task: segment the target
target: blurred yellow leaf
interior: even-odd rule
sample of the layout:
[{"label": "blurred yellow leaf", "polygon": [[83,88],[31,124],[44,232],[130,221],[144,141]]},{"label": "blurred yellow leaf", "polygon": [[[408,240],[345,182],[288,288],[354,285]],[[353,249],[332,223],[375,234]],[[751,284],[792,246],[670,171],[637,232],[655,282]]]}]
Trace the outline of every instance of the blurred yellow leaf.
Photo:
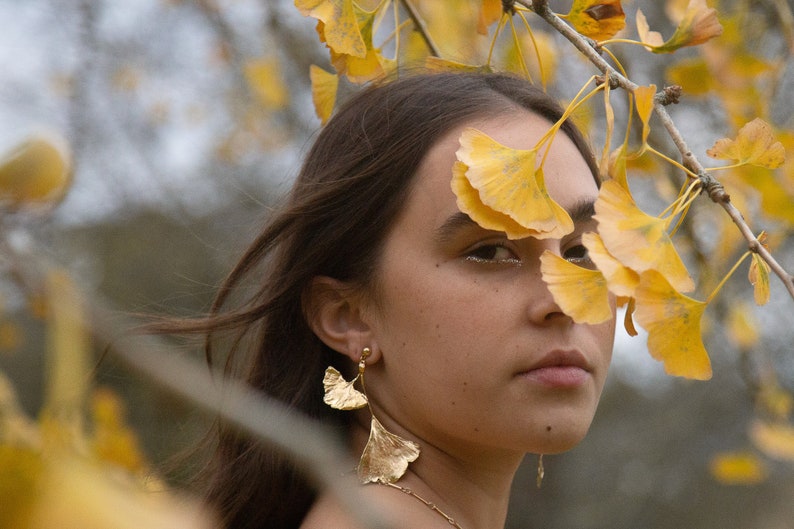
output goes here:
[{"label": "blurred yellow leaf", "polygon": [[609,291],[618,296],[627,297],[633,296],[636,288],[639,283],[639,274],[623,265],[613,256],[608,251],[598,233],[589,232],[582,235],[582,243],[587,249],[590,257],[606,280]]},{"label": "blurred yellow leaf", "polygon": [[500,19],[503,13],[501,0],[481,0],[477,24],[477,32],[482,35],[488,35],[488,26]]},{"label": "blurred yellow leaf", "polygon": [[713,158],[730,160],[738,164],[749,164],[774,169],[782,165],[785,160],[785,150],[781,142],[775,140],[771,126],[760,118],[756,118],[740,129],[735,140],[725,138],[717,140],[707,154]]},{"label": "blurred yellow leaf", "polygon": [[714,83],[715,79],[708,66],[703,58],[699,58],[686,59],[680,60],[671,65],[666,72],[666,76],[671,84],[679,85],[688,96],[693,96],[704,95],[715,87]]},{"label": "blurred yellow leaf", "polygon": [[310,77],[312,89],[312,98],[316,114],[320,119],[322,125],[325,125],[332,113],[335,105],[339,79],[337,75],[326,71],[315,65],[310,65]]},{"label": "blurred yellow leaf", "polygon": [[474,65],[462,63],[451,60],[433,56],[427,56],[425,59],[425,68],[430,72],[435,72],[439,73],[444,72],[488,72],[492,70],[488,66],[480,65]]},{"label": "blurred yellow leaf", "polygon": [[289,100],[289,94],[281,75],[278,59],[274,56],[247,61],[244,67],[244,74],[248,84],[262,106],[268,109],[277,109],[282,108],[288,104]]},{"label": "blurred yellow leaf", "polygon": [[643,144],[646,143],[648,135],[650,130],[649,123],[654,107],[654,99],[656,92],[656,85],[652,84],[648,86],[640,86],[635,89],[634,93],[637,112],[642,122],[643,127],[642,132],[642,140]]},{"label": "blurred yellow leaf", "polygon": [[323,41],[336,53],[362,58],[367,55],[367,46],[361,34],[353,1],[349,0],[295,0],[295,5],[302,14],[316,19],[321,22],[323,27],[322,32]]},{"label": "blurred yellow leaf", "polygon": [[606,281],[600,271],[581,267],[547,250],[540,256],[542,277],[553,296],[555,301],[565,314],[569,316],[578,323],[597,324],[611,319],[613,315]]},{"label": "blurred yellow leaf", "polygon": [[612,37],[625,27],[625,17],[620,0],[574,0],[569,13],[560,17],[567,19],[578,32],[597,41],[607,40]]},{"label": "blurred yellow leaf", "polygon": [[145,459],[139,445],[137,435],[126,423],[124,408],[119,398],[110,390],[106,388],[99,388],[92,394],[91,405],[93,424],[92,446],[95,456],[101,461],[108,462],[134,473],[143,473],[146,469]]},{"label": "blurred yellow leaf", "polygon": [[641,41],[654,53],[671,53],[682,47],[699,45],[722,34],[723,29],[718,19],[716,10],[708,7],[705,0],[690,0],[683,18],[670,39],[664,42],[660,33],[650,30],[647,20],[641,10],[637,10],[636,18],[637,28]]},{"label": "blurred yellow leaf", "polygon": [[663,362],[666,372],[671,375],[700,380],[710,379],[712,375],[710,360],[702,341],[701,330],[701,320],[706,304],[683,295],[676,291],[665,278],[654,269],[641,273],[640,282],[635,292],[636,306],[634,315],[637,321],[648,333],[648,348],[651,355],[656,359]]},{"label": "blurred yellow leaf", "polygon": [[[513,149],[500,144],[481,131],[467,127],[460,136],[460,147],[455,155],[463,165],[456,166],[459,172],[465,168],[463,176],[479,194],[482,204],[491,209],[509,216],[526,230],[524,236],[530,235],[539,238],[559,238],[573,231],[573,223],[566,211],[553,201],[546,190],[542,168],[536,168],[537,150],[523,150]],[[477,204],[459,201],[459,207],[476,221],[478,216]]]},{"label": "blurred yellow leaf", "polygon": [[541,86],[546,86],[553,82],[557,68],[558,60],[558,52],[555,41],[549,34],[542,32],[536,32],[533,39],[529,34],[522,34],[516,39],[510,39],[504,49],[504,63],[507,70],[518,73],[523,75],[523,70],[520,62],[523,58],[526,67],[532,79],[540,79]]},{"label": "blurred yellow leaf", "polygon": [[603,183],[595,205],[596,213],[594,217],[598,222],[598,232],[607,250],[624,265],[639,273],[649,270],[654,270],[662,274],[675,289],[684,292],[694,290],[694,283],[688,273],[666,230],[666,220],[647,215],[637,207],[630,193],[615,180],[608,180]]},{"label": "blurred yellow leaf", "polygon": [[773,423],[760,420],[756,420],[751,426],[750,431],[750,436],[756,447],[768,456],[776,459],[783,460],[794,461],[794,427],[788,424],[782,423]]},{"label": "blurred yellow leaf", "polygon": [[31,137],[5,154],[0,159],[0,206],[6,203],[15,209],[25,205],[52,204],[57,203],[65,194],[71,182],[71,163],[69,151],[65,141],[56,134],[48,133]]},{"label": "blurred yellow leaf", "polygon": [[737,303],[730,306],[726,324],[727,335],[734,344],[741,350],[746,351],[755,346],[759,338],[758,328],[758,324],[752,316],[750,308],[746,305],[742,303]]},{"label": "blurred yellow leaf", "polygon": [[756,455],[750,452],[728,452],[717,454],[713,457],[710,463],[710,471],[715,480],[723,484],[730,485],[754,485],[763,482],[767,476],[766,466]]},{"label": "blurred yellow leaf", "polygon": [[76,457],[65,454],[48,460],[40,487],[40,491],[28,524],[21,526],[27,529],[140,529],[216,529],[221,526],[215,522],[214,517],[196,502],[161,491],[154,493],[144,490],[135,483],[124,479],[102,467]]},{"label": "blurred yellow leaf", "polygon": [[0,510],[0,527],[10,529],[14,528],[27,529],[26,525],[33,511],[35,499],[41,485],[43,466],[40,452],[27,446],[0,443],[0,496],[2,503]]},{"label": "blurred yellow leaf", "polygon": [[76,286],[64,271],[54,270],[47,274],[47,298],[49,305],[49,319],[47,331],[47,373],[44,401],[42,409],[42,430],[46,441],[55,445],[69,445],[82,441],[82,410],[87,393],[89,381],[89,341],[85,326],[83,303]]}]

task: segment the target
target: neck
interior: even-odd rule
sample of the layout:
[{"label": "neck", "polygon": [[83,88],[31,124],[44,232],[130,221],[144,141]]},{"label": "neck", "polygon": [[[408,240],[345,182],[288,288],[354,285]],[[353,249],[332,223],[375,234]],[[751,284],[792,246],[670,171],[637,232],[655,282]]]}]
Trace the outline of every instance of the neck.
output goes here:
[{"label": "neck", "polygon": [[[504,527],[513,478],[524,455],[513,452],[484,452],[480,449],[462,449],[454,453],[419,439],[421,453],[418,459],[410,464],[406,473],[396,484],[410,489],[426,500],[436,505],[444,512],[456,520],[463,529],[490,529]],[[369,425],[367,418],[366,429],[357,423],[353,443],[356,454],[360,454],[367,440]],[[402,436],[404,432],[395,432]],[[417,501],[418,509],[422,506]]]}]

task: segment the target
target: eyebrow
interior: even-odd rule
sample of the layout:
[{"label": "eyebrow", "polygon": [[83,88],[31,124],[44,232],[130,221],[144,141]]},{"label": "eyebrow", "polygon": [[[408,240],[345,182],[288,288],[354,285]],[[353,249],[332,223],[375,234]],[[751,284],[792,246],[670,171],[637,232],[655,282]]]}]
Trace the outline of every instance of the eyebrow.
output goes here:
[{"label": "eyebrow", "polygon": [[[436,239],[442,243],[450,241],[455,233],[460,230],[479,226],[468,214],[458,211],[446,219],[444,223],[436,230]],[[581,199],[575,203],[568,212],[574,224],[579,224],[589,222],[595,214],[595,201],[591,199]]]}]

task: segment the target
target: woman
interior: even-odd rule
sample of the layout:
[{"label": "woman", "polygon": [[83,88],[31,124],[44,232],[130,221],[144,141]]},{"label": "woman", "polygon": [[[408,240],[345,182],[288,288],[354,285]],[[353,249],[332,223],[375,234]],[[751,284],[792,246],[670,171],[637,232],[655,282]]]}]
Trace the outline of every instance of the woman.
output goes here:
[{"label": "woman", "polygon": [[[539,256],[546,249],[579,263],[588,263],[580,235],[595,228],[591,215],[599,187],[592,155],[576,128],[567,122],[554,140],[544,167],[549,194],[575,219],[576,230],[562,239],[507,239],[504,233],[482,229],[459,211],[450,184],[459,135],[467,127],[477,128],[508,147],[530,149],[563,111],[548,96],[525,81],[504,74],[465,74],[414,75],[361,91],[342,108],[318,135],[286,204],[271,219],[221,288],[210,318],[186,330],[209,332],[208,343],[228,331],[232,337],[227,366],[244,365],[242,375],[251,385],[347,432],[352,453],[359,457],[367,443],[372,413],[386,430],[408,442],[410,465],[395,477],[374,476],[361,492],[396,513],[399,527],[490,529],[504,526],[511,480],[525,453],[554,453],[569,449],[582,439],[593,417],[610,361],[614,324],[577,325],[557,307],[541,278]],[[208,472],[208,498],[231,528],[348,528],[356,525],[327,495],[317,495],[286,459],[220,425],[216,452]],[[323,379],[328,365],[352,379],[357,365],[364,373],[369,406],[353,412],[335,410],[323,403]],[[256,283],[256,293],[238,304],[231,300],[247,279]]]}]

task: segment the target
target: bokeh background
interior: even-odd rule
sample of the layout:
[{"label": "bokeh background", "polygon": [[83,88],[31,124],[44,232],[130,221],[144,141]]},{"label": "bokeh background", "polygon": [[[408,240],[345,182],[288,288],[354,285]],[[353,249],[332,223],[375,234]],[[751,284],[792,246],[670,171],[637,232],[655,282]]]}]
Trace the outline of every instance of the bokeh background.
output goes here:
[{"label": "bokeh background", "polygon": [[[311,63],[330,69],[327,50],[318,42],[313,20],[301,16],[290,0],[0,0],[0,154],[35,135],[59,136],[68,144],[74,169],[72,187],[58,207],[5,215],[0,226],[6,239],[68,269],[83,290],[109,300],[120,313],[195,315],[207,309],[217,284],[289,186],[304,151],[321,124],[314,113],[308,73]],[[705,340],[715,368],[711,382],[695,382],[672,378],[648,355],[641,337],[618,336],[612,373],[589,437],[570,453],[545,458],[546,476],[541,489],[535,488],[535,459],[531,457],[517,478],[508,528],[794,528],[794,462],[763,455],[753,444],[747,430],[758,416],[757,371],[774,373],[783,394],[794,391],[794,302],[773,277],[771,303],[756,309],[743,266],[710,310]],[[197,445],[208,425],[208,417],[125,367],[111,353],[99,362],[94,378],[120,395],[149,460],[176,484],[184,483],[192,465],[173,465],[173,458]],[[756,80],[755,91],[736,92],[750,110],[763,109],[780,130],[794,130],[794,29],[781,13],[792,13],[790,0],[720,3],[720,15],[744,14],[737,32],[756,63],[747,62],[744,74]],[[34,417],[43,402],[44,324],[29,311],[25,293],[8,273],[13,264],[0,255],[0,367],[11,380],[24,411]],[[702,198],[682,236],[687,257],[702,279],[725,273],[744,249],[736,239],[725,235],[723,214]],[[685,100],[670,111],[699,157],[718,138],[732,134],[735,128],[721,98],[702,93]],[[438,42],[449,57],[464,62],[478,56],[487,40],[472,43],[456,37],[456,28],[476,18],[478,2],[415,1],[431,22],[430,29],[450,33]],[[770,211],[759,197],[743,198],[756,227],[774,233],[775,254],[790,272],[794,267],[793,219]],[[723,483],[709,469],[715,454],[743,450],[757,454],[768,471],[763,481],[750,485]],[[563,99],[571,98],[594,70],[552,36],[556,64],[549,88]],[[642,84],[671,82],[672,57],[647,54],[638,47],[615,48],[633,79]],[[640,175],[636,187],[650,211],[662,211],[660,199],[676,177],[665,174]],[[662,2],[631,0],[623,2],[632,39],[634,13],[639,7],[666,36],[673,32]],[[604,144],[596,106],[580,119],[590,124],[593,144]],[[716,40],[712,48],[738,54],[735,42]],[[741,330],[734,323],[739,309],[749,324]],[[788,177],[788,204],[794,196],[794,171]],[[571,2],[557,1],[550,6],[564,13]],[[654,133],[651,140],[664,149],[667,140]],[[693,60],[702,52],[688,49],[682,55]],[[357,89],[352,83],[342,83],[341,92]]]}]

